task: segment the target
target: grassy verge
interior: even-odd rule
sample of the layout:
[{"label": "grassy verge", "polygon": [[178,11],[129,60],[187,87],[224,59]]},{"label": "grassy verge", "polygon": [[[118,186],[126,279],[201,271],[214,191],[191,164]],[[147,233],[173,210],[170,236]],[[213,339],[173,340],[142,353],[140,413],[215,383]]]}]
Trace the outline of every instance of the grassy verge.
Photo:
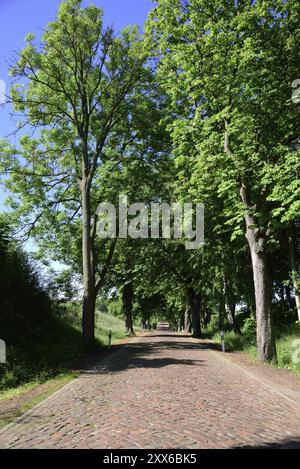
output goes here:
[{"label": "grassy verge", "polygon": [[[78,314],[67,315],[63,317],[55,317],[50,319],[45,323],[31,331],[24,333],[20,331],[6,340],[7,346],[7,364],[0,364],[0,401],[17,396],[53,379],[68,379],[72,365],[88,355],[88,351],[82,346],[80,318]],[[124,321],[116,317],[102,313],[97,315],[95,332],[96,340],[96,347],[104,349],[108,343],[108,331],[112,330],[112,344],[116,343],[127,336],[124,330]]]},{"label": "grassy verge", "polygon": [[[295,340],[300,339],[300,326],[298,324],[277,328],[276,333],[276,341],[278,361],[276,367],[286,369],[292,372],[296,375],[300,376],[300,363],[295,363],[292,356],[295,355],[295,347],[293,347]],[[242,336],[237,336],[231,331],[225,333],[225,346],[228,351],[241,351],[249,355],[252,359],[256,360],[257,356],[257,349],[255,343],[255,329],[253,324],[249,323],[244,327]],[[216,342],[220,342],[220,336],[218,332],[210,330],[207,331],[207,336]]]},{"label": "grassy verge", "polygon": [[[88,355],[88,351],[82,347],[80,315],[76,313],[52,318],[41,326],[28,333],[13,334],[7,342],[7,363],[0,365],[0,429],[48,397],[78,376],[79,372],[72,371],[73,364],[78,363]],[[105,349],[108,344],[108,333],[112,331],[112,344],[116,344],[128,337],[124,330],[124,320],[107,314],[97,314],[95,327],[96,345],[98,349]]]},{"label": "grassy verge", "polygon": [[2,392],[0,396],[0,429],[8,424],[32,408],[57,391],[74,379],[78,376],[77,372],[66,372],[59,375],[55,378],[50,379],[43,384],[36,382],[31,382]]}]

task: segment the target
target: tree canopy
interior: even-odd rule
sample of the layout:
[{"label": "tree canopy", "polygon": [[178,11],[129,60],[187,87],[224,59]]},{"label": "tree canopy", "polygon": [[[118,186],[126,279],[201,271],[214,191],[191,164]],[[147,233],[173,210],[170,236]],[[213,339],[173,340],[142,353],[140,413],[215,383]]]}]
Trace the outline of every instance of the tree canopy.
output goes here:
[{"label": "tree canopy", "polygon": [[[236,316],[255,319],[258,354],[260,361],[276,361],[274,324],[280,322],[282,310],[293,321],[300,320],[299,239],[300,194],[299,131],[300,107],[293,98],[293,82],[298,77],[300,40],[299,27],[300,3],[295,0],[265,0],[229,2],[225,0],[157,0],[141,35],[136,27],[128,27],[118,34],[104,25],[103,11],[93,5],[83,8],[81,0],[64,0],[61,5],[56,20],[48,24],[40,41],[30,34],[10,73],[18,81],[11,87],[11,98],[23,134],[14,146],[6,140],[1,143],[0,164],[5,185],[11,194],[8,201],[11,211],[9,222],[19,240],[34,238],[40,258],[64,262],[83,284],[82,315],[83,338],[87,344],[93,342],[96,299],[107,300],[116,294],[122,302],[127,331],[133,332],[133,319],[138,316],[142,322],[167,318],[174,328],[184,329],[199,337],[212,318],[217,317],[220,330],[227,326],[240,336],[242,327]],[[102,201],[117,205],[120,195],[127,195],[131,202],[201,203],[205,204],[205,245],[196,250],[186,250],[182,239],[100,239],[97,235],[97,207]]]}]

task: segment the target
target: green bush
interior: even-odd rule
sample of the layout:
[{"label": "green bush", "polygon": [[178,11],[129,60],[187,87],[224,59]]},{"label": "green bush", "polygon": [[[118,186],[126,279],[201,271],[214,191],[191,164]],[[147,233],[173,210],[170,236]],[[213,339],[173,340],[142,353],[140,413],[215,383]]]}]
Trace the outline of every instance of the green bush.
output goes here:
[{"label": "green bush", "polygon": [[243,337],[243,342],[248,345],[255,345],[256,343],[256,323],[255,319],[251,318],[247,318],[244,323],[244,325],[242,329]]},{"label": "green bush", "polygon": [[242,350],[244,346],[244,337],[242,336],[238,336],[232,331],[225,333],[225,345],[226,349],[231,351],[236,350]]},{"label": "green bush", "polygon": [[278,329],[276,334],[277,338],[276,344],[277,346],[277,350],[278,366],[285,368],[299,375],[300,375],[300,363],[293,363],[293,355],[295,351],[293,347],[293,342],[300,339],[300,328],[299,324],[293,324],[291,325],[285,325]]},{"label": "green bush", "polygon": [[124,316],[123,309],[123,307],[121,299],[110,299],[108,303],[108,314],[112,316],[119,317],[119,318]]}]

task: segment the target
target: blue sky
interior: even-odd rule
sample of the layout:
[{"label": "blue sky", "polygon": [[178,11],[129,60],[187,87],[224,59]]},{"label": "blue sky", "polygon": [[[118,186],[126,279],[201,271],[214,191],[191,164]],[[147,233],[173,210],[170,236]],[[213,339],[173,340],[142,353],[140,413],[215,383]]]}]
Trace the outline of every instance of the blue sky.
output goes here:
[{"label": "blue sky", "polygon": [[[24,45],[24,39],[28,32],[35,33],[37,36],[41,34],[41,29],[50,21],[54,20],[61,0],[0,0],[0,78],[9,85],[8,73],[8,64],[13,51],[21,49]],[[147,16],[153,5],[152,0],[83,0],[83,6],[92,3],[103,8],[105,13],[105,23],[109,25],[113,24],[116,30],[120,30],[125,26],[129,24],[138,24],[142,26]],[[4,109],[0,108],[0,139],[12,131],[13,127],[8,109]],[[3,200],[7,197],[0,186],[0,209],[3,209]]]}]

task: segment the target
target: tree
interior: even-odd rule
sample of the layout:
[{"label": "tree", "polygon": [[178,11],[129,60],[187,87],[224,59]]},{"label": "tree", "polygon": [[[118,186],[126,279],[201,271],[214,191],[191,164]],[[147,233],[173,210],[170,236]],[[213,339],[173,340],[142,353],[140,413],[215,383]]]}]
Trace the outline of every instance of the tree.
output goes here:
[{"label": "tree", "polygon": [[185,143],[192,140],[194,144],[195,166],[199,165],[209,177],[210,185],[216,186],[218,197],[223,199],[227,225],[231,225],[233,237],[241,233],[241,219],[246,223],[244,230],[251,255],[256,303],[257,340],[260,361],[276,361],[276,354],[271,305],[271,293],[272,285],[267,264],[269,246],[272,241],[272,204],[268,198],[271,191],[271,183],[266,184],[265,177],[269,168],[278,165],[298,135],[299,107],[291,107],[291,84],[298,72],[297,51],[299,47],[299,36],[296,18],[299,14],[299,2],[292,0],[283,2],[279,0],[250,2],[244,1],[235,2],[199,0],[160,0],[152,13],[147,28],[150,48],[154,40],[156,54],[159,59],[158,76],[160,82],[172,100],[175,118],[172,130],[174,145],[182,151],[181,158],[185,158]]},{"label": "tree", "polygon": [[[22,137],[18,148],[5,147],[2,152],[5,170],[10,177],[6,184],[12,192],[18,195],[19,199],[12,202],[23,235],[47,239],[48,247],[59,243],[61,252],[69,251],[73,242],[73,252],[79,249],[78,242],[79,232],[81,239],[80,249],[84,289],[82,318],[83,336],[86,345],[94,341],[94,323],[95,301],[112,258],[116,242],[103,246],[100,254],[96,243],[97,207],[100,201],[97,196],[99,185],[105,185],[105,180],[99,180],[99,169],[117,152],[120,160],[127,145],[136,137],[130,125],[132,109],[146,93],[145,87],[149,79],[149,70],[144,66],[145,56],[141,54],[140,41],[136,28],[126,28],[118,38],[110,28],[103,28],[103,11],[91,5],[83,10],[80,0],[66,0],[61,4],[56,21],[48,24],[40,44],[36,45],[32,34],[27,35],[27,45],[22,51],[11,73],[22,84],[15,84],[11,89],[12,100],[15,110],[23,116],[22,125],[28,124],[36,130],[36,138],[26,135]],[[103,260],[103,252],[107,253]]]},{"label": "tree", "polygon": [[265,177],[265,182],[271,186],[271,190],[267,200],[274,203],[273,215],[277,229],[284,231],[285,241],[288,247],[288,252],[290,260],[290,268],[292,281],[294,288],[297,312],[300,323],[300,279],[299,256],[299,228],[300,206],[300,150],[298,138],[285,151],[279,163],[275,166],[268,168]]}]

